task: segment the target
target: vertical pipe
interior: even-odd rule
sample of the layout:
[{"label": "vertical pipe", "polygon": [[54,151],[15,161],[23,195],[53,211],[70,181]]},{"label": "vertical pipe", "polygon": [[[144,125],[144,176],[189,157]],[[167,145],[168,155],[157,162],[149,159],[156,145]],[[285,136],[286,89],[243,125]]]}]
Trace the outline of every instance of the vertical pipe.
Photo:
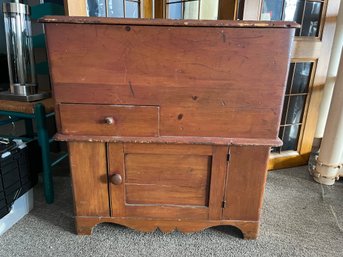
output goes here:
[{"label": "vertical pipe", "polygon": [[[32,84],[36,84],[36,79],[35,74],[36,74],[35,70],[35,66],[34,59],[33,50],[32,40],[27,40],[27,46],[25,46],[29,49],[32,49],[28,51],[30,63],[31,77],[31,82]],[[27,18],[26,26],[27,34],[29,38],[32,38],[31,22],[28,20],[30,19],[29,17],[25,17],[26,20]]]},{"label": "vertical pipe", "polygon": [[109,17],[109,0],[105,0],[105,17]]},{"label": "vertical pipe", "polygon": [[315,135],[315,138],[322,138],[324,133],[325,126],[329,112],[330,104],[334,88],[336,75],[337,75],[338,68],[343,44],[343,4],[340,4],[339,12],[338,12],[336,28],[332,49],[327,76],[322,99],[319,110],[319,114],[317,124]]},{"label": "vertical pipe", "polygon": [[335,178],[339,175],[339,171],[342,164],[343,148],[343,100],[343,59],[341,54],[339,67],[338,72],[328,116],[327,123],[325,127],[324,133],[319,155],[318,157],[314,175],[314,180],[322,184],[331,185],[335,183]]},{"label": "vertical pipe", "polygon": [[25,70],[26,72],[26,67],[24,66],[23,59],[24,59],[23,52],[23,44],[22,33],[23,29],[22,18],[22,14],[18,14],[15,16],[16,24],[16,29],[15,33],[16,39],[16,49],[17,55],[15,56],[17,68],[18,76],[19,81],[18,81],[21,85],[25,85],[26,81]]},{"label": "vertical pipe", "polygon": [[[11,89],[12,93],[14,90],[13,86],[15,78],[13,78],[14,75],[12,67],[12,62],[14,61],[11,59],[15,57],[12,54],[11,56],[12,51],[11,47],[12,41],[11,43],[11,38],[7,32],[5,38],[6,39],[6,43],[7,59],[8,65],[9,77]],[[5,32],[6,31],[11,31],[10,25],[11,26],[12,26],[11,15],[10,13],[4,13]]]}]

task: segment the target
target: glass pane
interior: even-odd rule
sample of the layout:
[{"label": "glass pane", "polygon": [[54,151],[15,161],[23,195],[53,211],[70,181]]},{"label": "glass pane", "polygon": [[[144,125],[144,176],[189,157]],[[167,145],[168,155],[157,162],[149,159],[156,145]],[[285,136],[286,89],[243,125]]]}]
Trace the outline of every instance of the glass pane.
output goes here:
[{"label": "glass pane", "polygon": [[291,91],[292,94],[301,93],[307,93],[308,91],[310,78],[311,76],[312,65],[314,65],[310,62],[306,62],[308,63],[296,63],[296,65],[293,83]]},{"label": "glass pane", "polygon": [[108,5],[108,17],[112,17],[123,18],[124,16],[124,4],[123,0],[109,0]]},{"label": "glass pane", "polygon": [[263,2],[261,16],[261,20],[281,20],[282,18],[282,14],[283,0],[264,0]]},{"label": "glass pane", "polygon": [[284,125],[286,121],[286,117],[287,109],[289,101],[289,96],[285,96],[283,108],[282,112],[281,125]]},{"label": "glass pane", "polygon": [[322,3],[318,2],[307,2],[306,4],[304,18],[302,25],[302,29],[301,36],[318,36],[320,19],[321,17]]},{"label": "glass pane", "polygon": [[128,18],[139,18],[139,3],[134,1],[126,1],[125,17]]},{"label": "glass pane", "polygon": [[300,129],[301,126],[299,125],[294,125],[292,126],[286,126],[284,129],[283,142],[282,151],[291,150],[297,150],[297,147]]},{"label": "glass pane", "polygon": [[281,147],[271,147],[271,153],[280,153],[281,149]]},{"label": "glass pane", "polygon": [[218,8],[219,0],[201,0],[200,11],[200,19],[213,20],[217,20],[218,18]]},{"label": "glass pane", "polygon": [[294,63],[290,63],[290,65],[288,77],[287,83],[286,94],[289,94],[290,92],[293,79],[294,69],[295,65]]},{"label": "glass pane", "polygon": [[[302,20],[305,3],[305,0],[285,0],[284,9],[284,15],[283,20],[288,21],[294,21],[300,24],[302,23]],[[300,29],[297,29],[295,35],[298,36],[299,36],[300,32]]]},{"label": "glass pane", "polygon": [[[167,3],[166,7],[167,9],[167,18],[170,19],[181,19],[183,18],[182,7],[182,3],[178,0],[169,0]],[[179,2],[177,3],[172,3],[174,2]]]},{"label": "glass pane", "polygon": [[104,0],[87,0],[87,12],[88,16],[106,17],[106,1]]},{"label": "glass pane", "polygon": [[300,123],[302,119],[303,113],[306,97],[306,95],[303,95],[299,96],[291,96],[288,108],[287,118],[286,120],[286,124],[293,124]]},{"label": "glass pane", "polygon": [[184,3],[184,19],[198,19],[199,17],[199,2],[197,1],[189,1]]},{"label": "glass pane", "polygon": [[243,20],[244,7],[245,1],[246,0],[238,0],[238,4],[237,17],[238,20]]},{"label": "glass pane", "polygon": [[281,126],[279,130],[279,132],[278,136],[281,140],[283,137],[284,128],[286,127],[282,126]]}]

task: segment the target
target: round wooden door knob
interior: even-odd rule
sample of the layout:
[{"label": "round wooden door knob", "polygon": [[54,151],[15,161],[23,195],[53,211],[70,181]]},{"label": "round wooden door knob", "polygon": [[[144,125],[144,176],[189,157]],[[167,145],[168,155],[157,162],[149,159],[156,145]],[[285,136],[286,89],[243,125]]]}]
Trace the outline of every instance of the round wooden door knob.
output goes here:
[{"label": "round wooden door knob", "polygon": [[122,176],[119,174],[113,174],[110,179],[111,183],[115,184],[113,185],[118,185],[122,184]]},{"label": "round wooden door knob", "polygon": [[111,125],[115,123],[115,121],[113,117],[106,117],[105,119],[105,123],[109,125]]}]

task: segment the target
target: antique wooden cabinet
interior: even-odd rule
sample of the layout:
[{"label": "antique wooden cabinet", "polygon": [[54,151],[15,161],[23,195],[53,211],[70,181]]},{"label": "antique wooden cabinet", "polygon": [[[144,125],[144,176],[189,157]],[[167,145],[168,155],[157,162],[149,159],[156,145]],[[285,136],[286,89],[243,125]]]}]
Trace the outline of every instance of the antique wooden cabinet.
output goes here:
[{"label": "antique wooden cabinet", "polygon": [[281,144],[277,137],[291,45],[296,24],[283,22],[182,21],[60,17],[46,17],[45,22],[51,77],[57,113],[58,140],[67,141],[69,145],[77,231],[80,234],[90,234],[93,226],[102,222],[118,223],[142,231],[152,231],[158,228],[164,232],[174,231],[191,232],[218,225],[230,225],[238,227],[243,233],[245,238],[256,238],[266,178],[266,167],[270,146]]}]

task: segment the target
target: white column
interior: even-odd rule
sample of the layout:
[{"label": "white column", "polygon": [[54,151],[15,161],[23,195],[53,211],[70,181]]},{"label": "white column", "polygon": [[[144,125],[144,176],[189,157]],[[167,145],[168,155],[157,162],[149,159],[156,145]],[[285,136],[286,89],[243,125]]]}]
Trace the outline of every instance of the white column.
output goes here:
[{"label": "white column", "polygon": [[322,99],[319,111],[317,125],[315,134],[315,138],[322,138],[324,133],[325,126],[327,119],[331,101],[337,73],[343,44],[343,4],[341,4],[338,14],[335,34],[330,60],[327,76]]},{"label": "white column", "polygon": [[343,59],[341,54],[340,57],[340,63],[337,76],[332,98],[327,121],[325,128],[319,155],[317,161],[314,176],[315,181],[323,184],[330,185],[334,184],[335,180],[339,175],[341,170],[343,151]]}]

